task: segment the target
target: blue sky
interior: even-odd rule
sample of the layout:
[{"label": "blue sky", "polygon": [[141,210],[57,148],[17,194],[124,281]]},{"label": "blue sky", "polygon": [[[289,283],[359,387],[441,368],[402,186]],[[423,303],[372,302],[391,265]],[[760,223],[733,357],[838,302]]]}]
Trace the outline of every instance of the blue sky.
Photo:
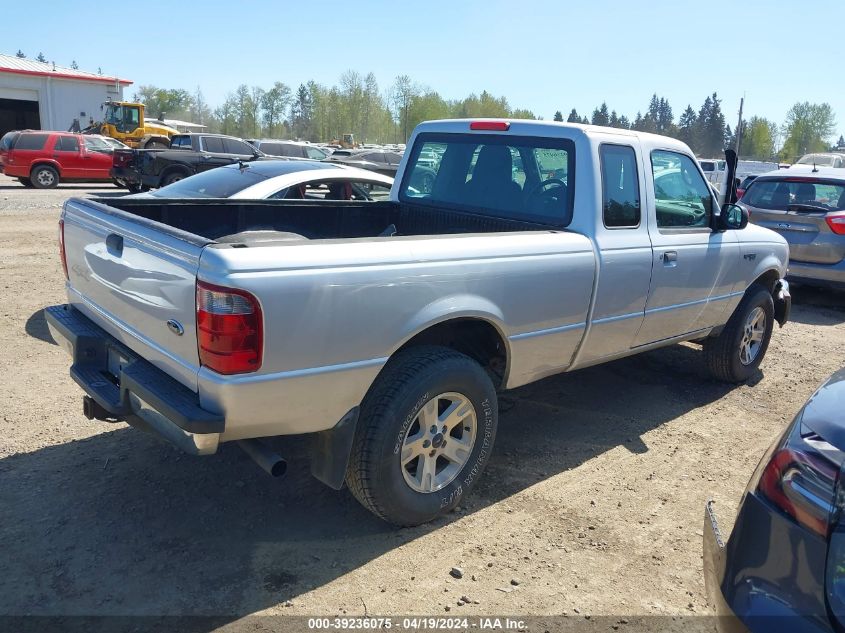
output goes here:
[{"label": "blue sky", "polygon": [[746,111],[782,123],[789,107],[797,101],[829,102],[837,115],[837,135],[845,132],[845,91],[841,75],[845,3],[841,0],[704,0],[620,0],[507,2],[496,0],[404,2],[400,0],[314,0],[305,3],[264,0],[145,1],[141,3],[105,3],[92,0],[53,1],[37,20],[26,3],[5,3],[2,52],[13,53],[19,48],[32,58],[42,50],[48,59],[67,66],[74,58],[83,70],[102,70],[144,84],[193,90],[198,84],[213,107],[240,83],[269,87],[277,79],[294,87],[310,79],[331,86],[346,68],[375,74],[383,91],[401,73],[451,99],[485,89],[548,119],[559,109],[566,115],[572,107],[587,115],[601,102],[632,118],[646,107],[653,92],[668,98],[677,118],[689,102],[697,110],[707,94],[717,91],[732,127],[741,95],[746,95]]}]

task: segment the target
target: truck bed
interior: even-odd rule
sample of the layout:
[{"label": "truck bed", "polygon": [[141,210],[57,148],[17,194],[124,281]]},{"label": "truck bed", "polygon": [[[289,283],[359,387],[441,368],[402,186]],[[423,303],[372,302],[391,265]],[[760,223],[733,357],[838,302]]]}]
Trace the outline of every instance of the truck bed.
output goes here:
[{"label": "truck bed", "polygon": [[345,202],[327,201],[303,202],[292,200],[274,200],[252,201],[222,199],[206,200],[126,199],[94,198],[95,202],[214,241],[234,235],[254,231],[274,231],[298,234],[308,239],[331,239],[375,237],[393,233],[406,236],[527,231],[536,230],[549,231],[554,227],[517,220],[427,207],[415,207],[389,202]]}]

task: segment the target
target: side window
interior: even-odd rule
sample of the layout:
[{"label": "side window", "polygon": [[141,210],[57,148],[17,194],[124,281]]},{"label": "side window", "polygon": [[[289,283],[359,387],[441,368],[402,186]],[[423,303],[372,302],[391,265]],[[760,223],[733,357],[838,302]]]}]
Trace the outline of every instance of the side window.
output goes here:
[{"label": "side window", "polygon": [[711,216],[714,211],[714,200],[710,189],[698,170],[693,160],[684,154],[660,150],[655,150],[651,154],[657,221],[658,228],[705,228],[709,226]]},{"label": "side window", "polygon": [[322,160],[326,158],[326,153],[316,148],[312,147],[306,146],[307,157],[311,159],[318,160]]},{"label": "side window", "polygon": [[219,137],[202,137],[202,146],[204,151],[216,153],[224,153],[223,139]]},{"label": "side window", "polygon": [[225,153],[231,154],[251,156],[254,154],[252,147],[244,142],[238,140],[225,138],[223,141],[224,148]]},{"label": "side window", "polygon": [[44,147],[48,138],[48,134],[21,134],[14,146],[14,150],[42,150]]},{"label": "side window", "polygon": [[641,214],[640,207],[640,194],[635,150],[631,147],[627,146],[603,144],[600,148],[600,155],[603,191],[603,220],[606,227],[613,228],[639,226]]},{"label": "side window", "polygon": [[67,136],[59,136],[56,140],[54,151],[75,152],[79,152],[79,143],[77,137]]}]

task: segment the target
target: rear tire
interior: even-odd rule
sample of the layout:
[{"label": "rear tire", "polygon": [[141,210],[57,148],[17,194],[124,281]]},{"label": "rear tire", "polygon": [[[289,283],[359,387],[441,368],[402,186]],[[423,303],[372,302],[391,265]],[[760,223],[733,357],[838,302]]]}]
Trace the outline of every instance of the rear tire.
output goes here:
[{"label": "rear tire", "polygon": [[420,525],[451,511],[476,484],[491,456],[498,420],[496,393],[490,377],[476,361],[451,349],[431,346],[414,348],[401,352],[386,365],[364,400],[347,473],[347,483],[352,493],[363,506],[384,520],[398,526]]},{"label": "rear tire", "polygon": [[28,188],[33,188],[34,186],[30,178],[24,177],[20,177],[18,178],[19,182],[25,187]]},{"label": "rear tire", "polygon": [[168,174],[162,179],[161,183],[161,187],[167,186],[174,183],[179,181],[187,177],[187,174],[181,171],[176,171]]},{"label": "rear tire", "polygon": [[44,189],[57,187],[59,183],[59,173],[52,167],[48,165],[39,165],[32,169],[30,179],[35,188]]},{"label": "rear tire", "polygon": [[774,305],[772,296],[768,289],[758,284],[752,284],[718,337],[706,339],[703,344],[705,362],[710,373],[718,380],[733,383],[740,383],[749,379],[757,370],[768,348],[774,323]]}]

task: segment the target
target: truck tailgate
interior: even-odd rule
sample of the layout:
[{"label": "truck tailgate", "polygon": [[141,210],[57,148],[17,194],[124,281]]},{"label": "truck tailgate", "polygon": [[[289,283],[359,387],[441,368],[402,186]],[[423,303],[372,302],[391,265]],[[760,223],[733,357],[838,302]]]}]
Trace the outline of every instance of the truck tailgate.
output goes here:
[{"label": "truck tailgate", "polygon": [[192,390],[197,391],[198,359],[195,308],[195,282],[201,252],[207,240],[89,200],[71,199],[64,205],[64,242],[69,280],[68,299],[72,305],[124,344]]}]

